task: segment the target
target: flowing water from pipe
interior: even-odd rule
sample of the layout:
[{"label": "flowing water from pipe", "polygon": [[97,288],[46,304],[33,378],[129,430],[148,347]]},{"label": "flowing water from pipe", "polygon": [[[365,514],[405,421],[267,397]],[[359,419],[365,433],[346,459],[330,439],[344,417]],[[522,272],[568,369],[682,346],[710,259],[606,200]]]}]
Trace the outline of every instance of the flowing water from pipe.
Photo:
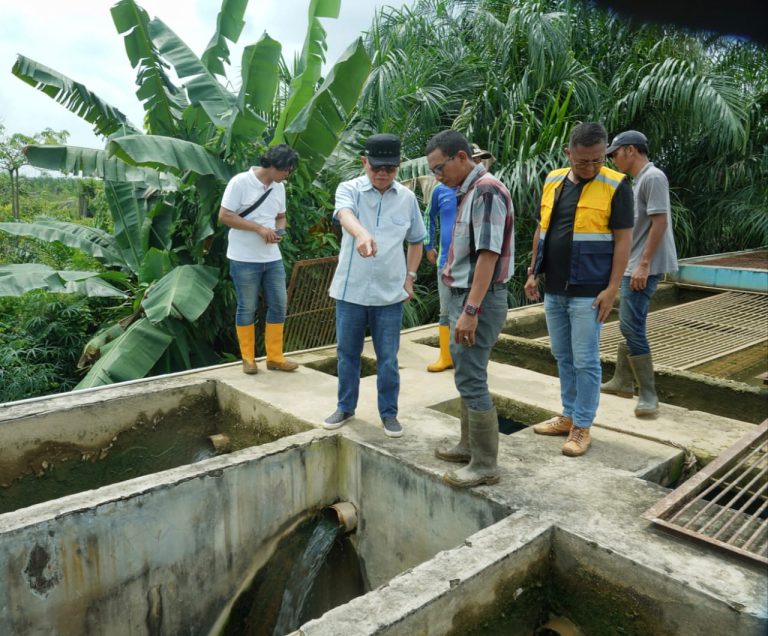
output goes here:
[{"label": "flowing water from pipe", "polygon": [[301,618],[307,598],[319,571],[326,559],[337,537],[344,530],[339,525],[325,518],[321,518],[312,534],[302,555],[295,563],[293,567],[284,591],[277,621],[272,636],[280,636],[295,631],[301,624]]},{"label": "flowing water from pipe", "polygon": [[256,573],[246,589],[242,591],[231,607],[224,626],[217,632],[218,636],[275,636],[290,633],[308,621],[321,616],[330,609],[344,604],[369,590],[362,564],[350,539],[339,526],[338,520],[316,514],[312,514],[283,536],[269,561]]}]

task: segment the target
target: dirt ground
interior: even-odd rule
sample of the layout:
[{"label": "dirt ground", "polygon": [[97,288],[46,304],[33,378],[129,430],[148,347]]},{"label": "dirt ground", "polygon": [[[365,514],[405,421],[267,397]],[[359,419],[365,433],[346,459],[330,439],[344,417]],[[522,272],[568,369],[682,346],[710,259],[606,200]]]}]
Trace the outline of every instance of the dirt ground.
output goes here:
[{"label": "dirt ground", "polygon": [[716,259],[701,260],[696,264],[707,265],[716,265],[730,267],[736,267],[746,269],[768,270],[768,250],[761,250],[759,251],[730,256],[726,256]]}]

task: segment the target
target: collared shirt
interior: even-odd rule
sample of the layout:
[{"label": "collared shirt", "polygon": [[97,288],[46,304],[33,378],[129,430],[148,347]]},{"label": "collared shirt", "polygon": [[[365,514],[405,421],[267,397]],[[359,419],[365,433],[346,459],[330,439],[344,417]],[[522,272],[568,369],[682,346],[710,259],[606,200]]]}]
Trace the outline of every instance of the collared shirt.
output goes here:
[{"label": "collared shirt", "polygon": [[337,268],[329,290],[330,296],[335,299],[366,306],[382,306],[404,301],[408,297],[403,287],[406,275],[406,261],[403,242],[420,243],[426,239],[426,229],[415,195],[407,188],[395,181],[383,194],[374,187],[366,175],[339,184],[336,193],[334,220],[341,209],[350,209],[361,224],[373,237],[377,247],[377,256],[363,258],[357,251],[355,238],[342,227],[342,241]]},{"label": "collared shirt", "polygon": [[[230,228],[228,234],[227,259],[245,262],[271,262],[282,259],[278,243],[268,243],[256,232]],[[256,202],[268,188],[256,176],[254,167],[247,171],[234,176],[227,185],[222,199],[221,206],[234,213],[238,214]],[[286,212],[285,187],[283,183],[272,183],[269,187],[274,191],[257,209],[244,217],[249,220],[271,229],[275,228],[277,216]]]},{"label": "collared shirt", "polygon": [[460,203],[454,227],[452,241],[443,275],[443,282],[450,287],[471,288],[477,255],[480,250],[488,250],[499,255],[491,283],[505,284],[512,275],[514,263],[514,219],[511,198],[507,188],[495,177],[486,171],[482,164],[477,164],[465,179],[458,191]]}]

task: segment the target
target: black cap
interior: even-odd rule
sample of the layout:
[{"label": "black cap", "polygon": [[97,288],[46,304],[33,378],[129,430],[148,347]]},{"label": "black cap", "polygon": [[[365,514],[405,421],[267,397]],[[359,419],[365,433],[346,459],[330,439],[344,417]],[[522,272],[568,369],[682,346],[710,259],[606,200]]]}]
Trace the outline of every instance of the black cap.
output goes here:
[{"label": "black cap", "polygon": [[648,147],[648,141],[645,135],[639,131],[629,130],[616,135],[610,145],[606,150],[606,154],[609,155],[620,147],[630,145]]},{"label": "black cap", "polygon": [[395,166],[399,165],[401,161],[400,154],[401,145],[400,140],[396,135],[383,133],[370,136],[365,143],[365,155],[372,167],[385,166]]}]

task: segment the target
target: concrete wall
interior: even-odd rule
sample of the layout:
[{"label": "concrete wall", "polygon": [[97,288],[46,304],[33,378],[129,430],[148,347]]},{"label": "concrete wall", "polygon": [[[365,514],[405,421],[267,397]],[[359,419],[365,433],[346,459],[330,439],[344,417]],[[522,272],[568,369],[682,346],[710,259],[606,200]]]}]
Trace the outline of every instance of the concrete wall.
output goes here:
[{"label": "concrete wall", "polygon": [[158,414],[176,408],[186,399],[215,395],[216,382],[198,378],[186,377],[135,384],[118,388],[107,388],[87,394],[66,394],[28,403],[0,407],[0,484],[7,484],[22,472],[29,471],[36,472],[45,457],[41,452],[46,445],[61,446],[73,446],[83,451],[97,450],[108,445],[115,436],[134,425],[140,416],[150,421]]},{"label": "concrete wall", "polygon": [[341,499],[357,504],[360,522],[354,539],[371,585],[376,586],[444,550],[460,546],[466,537],[506,516],[509,509],[470,492],[450,488],[435,476],[377,449],[327,432],[309,431],[268,444],[42,504],[0,516],[0,623],[16,636],[31,634],[205,634],[215,627],[237,594],[268,559],[278,540],[302,514]]},{"label": "concrete wall", "polygon": [[335,499],[337,445],[335,437],[313,432],[220,457],[0,516],[0,622],[6,633],[22,636],[28,634],[204,634],[249,573],[268,558],[273,542],[298,515]]},{"label": "concrete wall", "polygon": [[434,474],[423,471],[385,453],[342,438],[340,442],[339,467],[339,490],[341,498],[358,503],[359,530],[353,538],[371,587],[382,585],[401,572],[433,557],[437,552],[458,546],[467,537],[507,516],[512,511],[470,491],[451,488]]}]

